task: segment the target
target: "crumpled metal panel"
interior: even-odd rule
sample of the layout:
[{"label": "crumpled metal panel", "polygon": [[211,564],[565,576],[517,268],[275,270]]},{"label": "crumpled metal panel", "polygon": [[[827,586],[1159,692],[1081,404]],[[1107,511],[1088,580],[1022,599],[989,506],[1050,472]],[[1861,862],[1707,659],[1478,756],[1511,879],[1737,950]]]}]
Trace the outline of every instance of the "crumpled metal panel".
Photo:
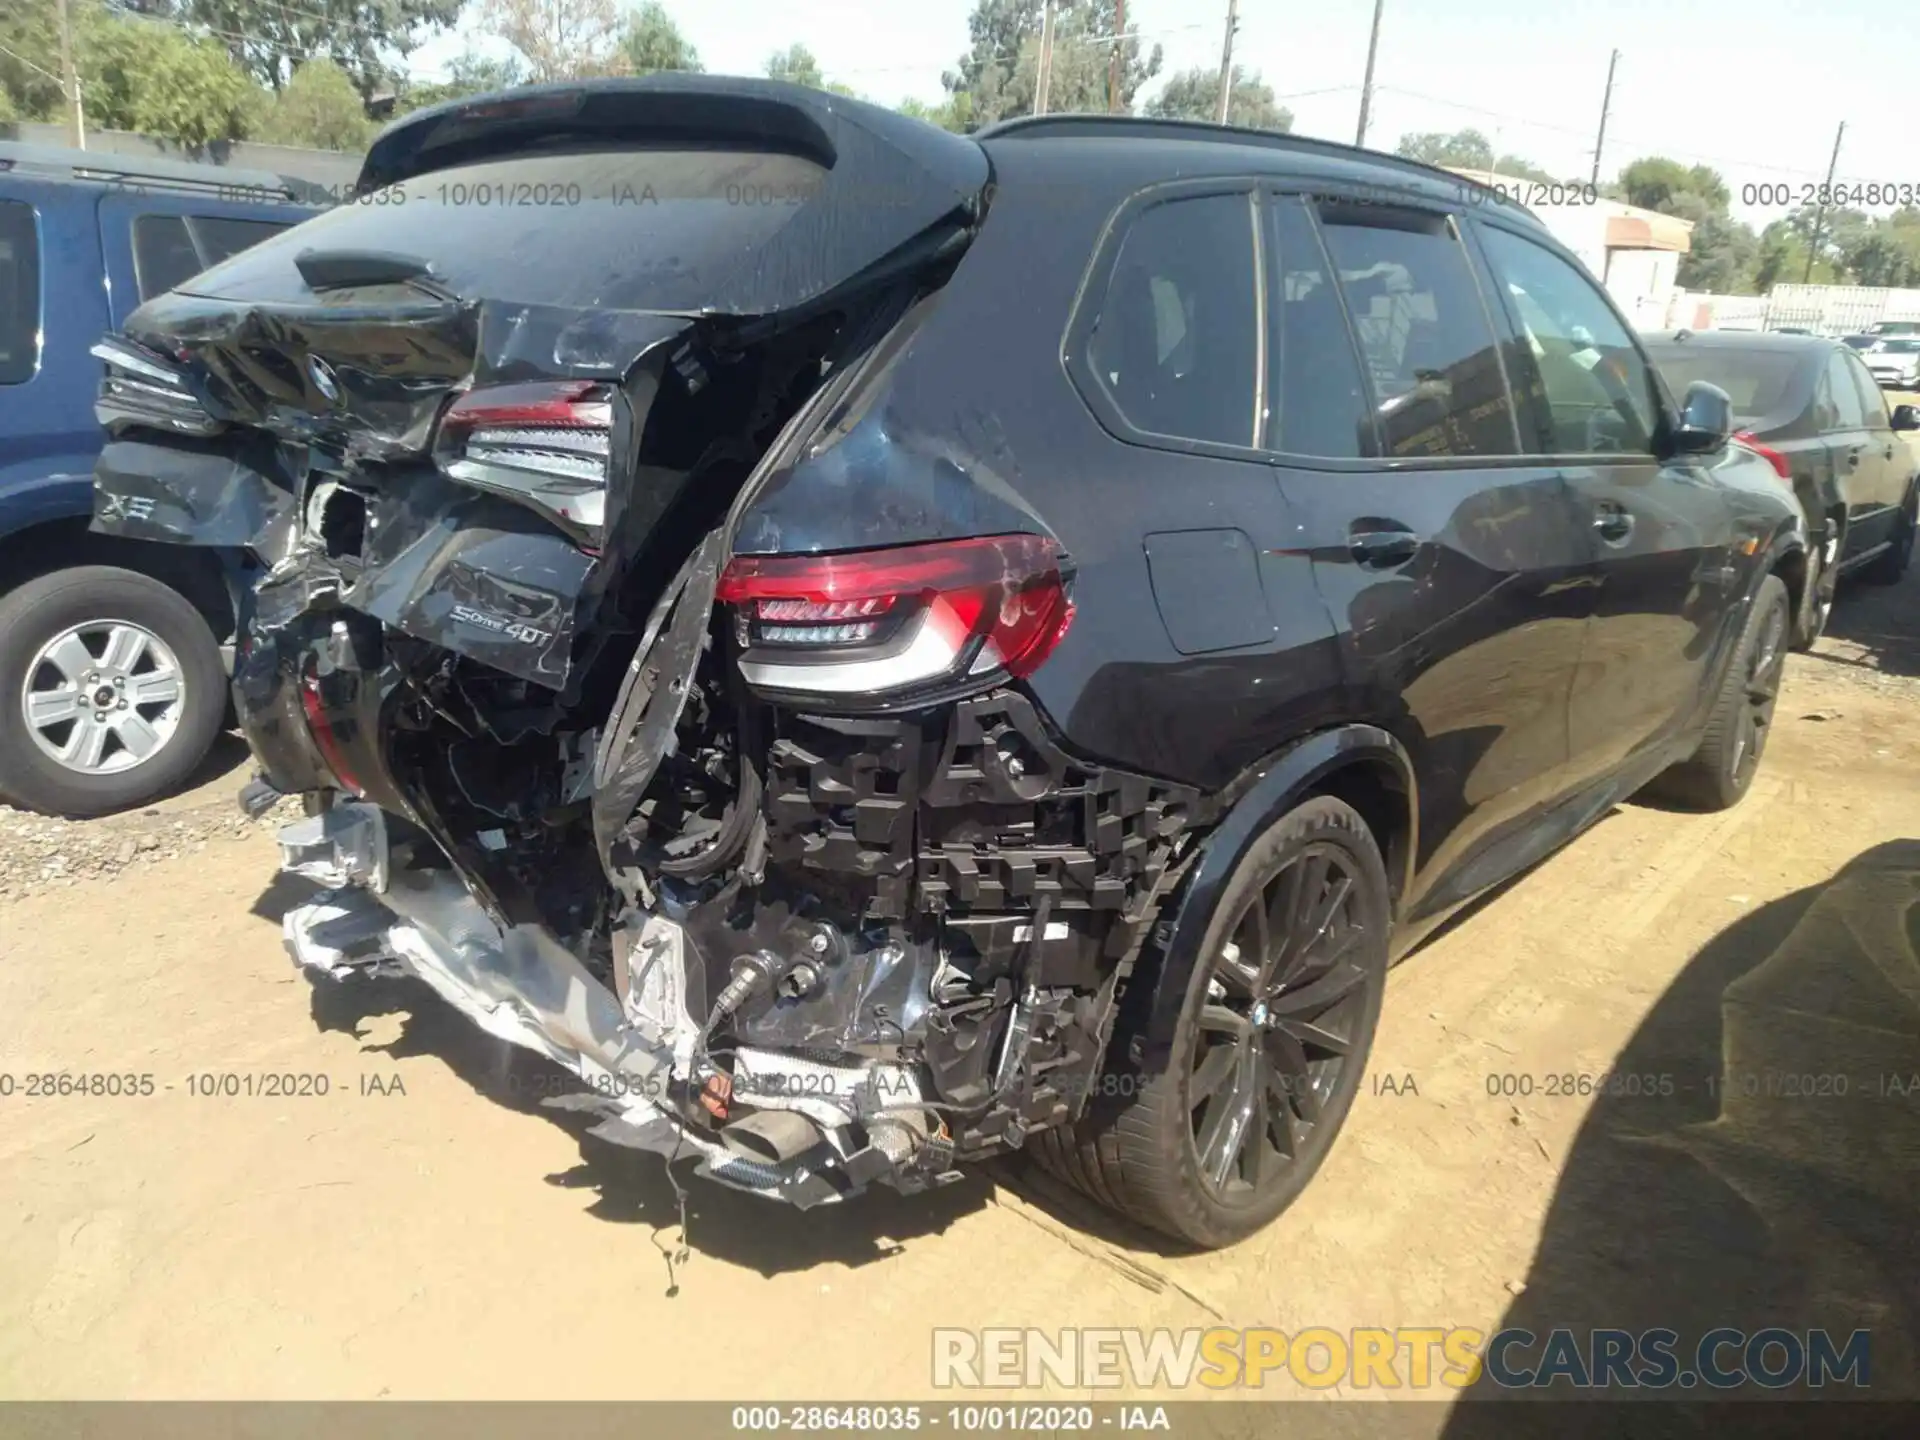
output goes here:
[{"label": "crumpled metal panel", "polygon": [[627,823],[671,744],[691,687],[691,678],[705,640],[724,549],[724,533],[710,532],[655,607],[633,657],[595,759],[592,812],[596,845],[611,876],[619,869],[611,859],[612,846]]},{"label": "crumpled metal panel", "polygon": [[182,440],[162,445],[131,439],[110,440],[97,460],[92,529],[98,533],[149,541],[253,549],[268,557],[284,553],[290,535],[295,499],[284,481],[225,453],[216,447]]},{"label": "crumpled metal panel", "polygon": [[582,599],[595,560],[510,502],[472,491],[419,466],[386,484],[369,499],[368,541],[363,558],[340,593],[338,600],[411,636],[434,643],[509,674],[558,690],[565,685]]}]

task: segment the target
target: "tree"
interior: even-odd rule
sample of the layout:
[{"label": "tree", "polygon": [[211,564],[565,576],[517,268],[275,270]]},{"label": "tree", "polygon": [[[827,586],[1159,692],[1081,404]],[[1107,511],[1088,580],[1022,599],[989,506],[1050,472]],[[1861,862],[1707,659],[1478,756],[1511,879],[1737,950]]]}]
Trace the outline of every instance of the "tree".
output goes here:
[{"label": "tree", "polygon": [[525,83],[524,68],[515,57],[502,60],[491,59],[469,50],[447,64],[447,79],[438,82],[408,83],[394,111],[396,116],[441,103],[510,88]]},{"label": "tree", "polygon": [[244,138],[257,89],[218,43],[193,38],[175,27],[104,17],[88,27],[84,46],[76,40],[76,62],[90,126],[134,132],[168,140],[197,151],[216,141]]},{"label": "tree", "polygon": [[[197,150],[214,141],[243,136],[254,87],[218,44],[193,36],[177,25],[108,12],[97,0],[73,0],[74,57],[90,127],[141,132]],[[0,17],[0,85],[13,112],[26,119],[55,120],[65,115],[66,99],[55,76],[59,69],[57,10],[53,0],[12,0]]]},{"label": "tree", "polygon": [[618,51],[619,17],[616,0],[483,0],[479,14],[479,28],[510,43],[525,61],[530,81],[552,81],[606,73],[623,65],[626,57]]},{"label": "tree", "polygon": [[1499,177],[1547,184],[1555,183],[1556,177],[1532,161],[1510,154],[1497,154],[1491,141],[1477,129],[1467,128],[1456,132],[1414,132],[1403,135],[1396,148],[1396,154],[1432,165],[1448,168],[1491,172]]},{"label": "tree", "polygon": [[[1049,89],[1049,109],[1056,112],[1105,112],[1112,108],[1131,113],[1134,97],[1142,84],[1159,73],[1163,57],[1159,45],[1143,58],[1138,37],[1114,41],[1120,30],[1115,0],[1058,0],[1055,11],[1054,51]],[[942,80],[952,98],[967,97],[969,121],[980,126],[1034,109],[1044,0],[977,0],[968,21],[972,48]],[[1110,77],[1118,70],[1119,96],[1109,95]],[[1118,50],[1118,66],[1109,64]]]},{"label": "tree", "polygon": [[805,45],[796,42],[784,51],[777,51],[768,58],[764,70],[769,78],[819,89],[858,99],[858,92],[842,84],[825,80],[815,57]]},{"label": "tree", "polygon": [[1619,184],[1623,199],[1638,207],[1669,213],[1667,206],[1674,196],[1685,193],[1697,195],[1708,202],[1711,208],[1724,213],[1730,204],[1731,195],[1722,177],[1710,167],[1703,165],[1688,167],[1667,157],[1644,157],[1628,164],[1620,173]]},{"label": "tree", "polygon": [[1492,144],[1482,132],[1469,128],[1454,132],[1416,132],[1403,135],[1396,148],[1397,155],[1431,165],[1484,171],[1492,169],[1495,157]]},{"label": "tree", "polygon": [[784,51],[777,51],[767,59],[765,74],[772,79],[824,89],[824,80],[816,59],[805,45],[796,42]]},{"label": "tree", "polygon": [[[1212,121],[1218,116],[1219,76],[1217,69],[1193,68],[1171,76],[1159,94],[1146,105],[1146,113],[1154,117]],[[1276,103],[1271,86],[1262,81],[1258,71],[1246,71],[1237,65],[1233,66],[1227,119],[1230,124],[1247,128],[1283,132],[1290,131],[1294,118],[1290,110]]]},{"label": "tree", "polygon": [[630,74],[641,75],[666,71],[701,72],[703,68],[696,48],[683,36],[660,0],[646,0],[629,16],[620,38],[620,47]]},{"label": "tree", "polygon": [[430,35],[455,24],[466,0],[298,0],[295,4],[273,0],[150,0],[150,7],[212,32],[245,70],[276,92],[291,81],[296,69],[311,58],[330,59],[348,74],[363,100],[403,78],[405,57]]},{"label": "tree", "polygon": [[1716,207],[1700,195],[1682,192],[1669,201],[1666,212],[1693,223],[1689,250],[1679,258],[1675,283],[1690,290],[1721,294],[1747,293],[1750,287],[1760,244],[1751,227],[1732,218],[1723,207]]},{"label": "tree", "polygon": [[256,138],[272,143],[349,152],[363,150],[374,132],[352,79],[343,68],[326,59],[315,59],[300,65],[257,124]]},{"label": "tree", "polygon": [[[58,76],[60,69],[56,10],[53,0],[10,0],[0,11],[0,89],[8,95],[17,114],[29,120],[48,120],[58,118],[64,103]],[[73,16],[76,33],[83,34],[100,13],[97,4],[77,4]]]},{"label": "tree", "polygon": [[954,133],[964,134],[974,128],[971,111],[971,96],[963,92],[949,97],[941,105],[933,106],[914,98],[904,99],[897,108],[901,113],[923,120]]}]

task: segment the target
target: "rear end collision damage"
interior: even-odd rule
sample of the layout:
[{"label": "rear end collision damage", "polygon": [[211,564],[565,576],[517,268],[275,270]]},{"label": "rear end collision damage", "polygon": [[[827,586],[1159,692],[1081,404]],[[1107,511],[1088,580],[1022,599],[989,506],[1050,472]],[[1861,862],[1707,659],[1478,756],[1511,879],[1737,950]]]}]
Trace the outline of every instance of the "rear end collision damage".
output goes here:
[{"label": "rear end collision damage", "polygon": [[[937,435],[901,427],[879,399],[989,204],[980,148],[824,95],[700,78],[550,90],[421,113],[381,137],[362,176],[369,195],[150,304],[106,347],[96,528],[140,538],[247,546],[258,562],[233,690],[261,771],[247,804],[300,792],[311,814],[281,835],[285,866],[328,887],[284,919],[290,951],[313,974],[413,973],[491,1033],[544,1054],[580,1076],[603,1138],[683,1159],[720,1182],[811,1206],[879,1182],[914,1191],[1081,1114],[1094,1091],[1125,987],[1214,810],[1202,793],[1073,754],[1022,685],[1071,625],[1073,564],[969,419]],[[794,543],[765,499],[807,466],[850,482],[877,467],[922,506],[863,514],[853,543]],[[436,224],[450,190],[502,183],[554,185],[589,202],[542,232],[517,212]],[[530,264],[530,240],[584,237],[577,253]],[[658,131],[687,149],[622,149],[631,135]],[[632,251],[664,231],[683,247],[671,260]],[[636,223],[619,212],[631,193],[654,198]]]}]

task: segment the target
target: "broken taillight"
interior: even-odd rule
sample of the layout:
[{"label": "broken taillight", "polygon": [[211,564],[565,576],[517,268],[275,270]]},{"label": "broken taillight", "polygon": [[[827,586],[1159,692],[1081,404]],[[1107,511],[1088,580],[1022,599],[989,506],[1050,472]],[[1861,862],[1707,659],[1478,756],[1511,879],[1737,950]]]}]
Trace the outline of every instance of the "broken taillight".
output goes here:
[{"label": "broken taillight", "polygon": [[210,413],[191,389],[181,367],[158,353],[119,336],[108,336],[92,346],[89,353],[105,362],[105,371],[95,404],[96,420],[114,433],[126,425],[144,426],[197,436],[209,436],[221,430],[223,424]]},{"label": "broken taillight", "polygon": [[320,691],[320,682],[317,674],[310,670],[301,676],[299,692],[309,731],[325,762],[341,786],[357,795],[364,794],[364,787],[347,759]]},{"label": "broken taillight", "polygon": [[831,555],[735,556],[720,577],[716,599],[734,607],[742,678],[762,690],[852,698],[887,696],[961,678],[1027,677],[1050,656],[1071,623],[1067,569],[1056,541],[1038,535],[1016,534]]},{"label": "broken taillight", "polygon": [[441,420],[434,449],[438,465],[449,478],[528,504],[551,515],[589,548],[598,548],[604,526],[611,439],[611,390],[597,382],[565,381],[515,384],[474,389],[456,399]]}]

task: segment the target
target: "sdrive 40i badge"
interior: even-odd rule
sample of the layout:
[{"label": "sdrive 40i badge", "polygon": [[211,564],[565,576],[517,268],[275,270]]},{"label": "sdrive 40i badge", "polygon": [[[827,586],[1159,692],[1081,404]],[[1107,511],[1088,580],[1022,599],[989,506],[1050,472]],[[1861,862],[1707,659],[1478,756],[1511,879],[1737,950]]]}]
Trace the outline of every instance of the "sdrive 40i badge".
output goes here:
[{"label": "sdrive 40i badge", "polygon": [[553,638],[551,632],[483,612],[469,606],[456,604],[451,611],[453,620],[495,633],[524,644],[541,644]]}]

